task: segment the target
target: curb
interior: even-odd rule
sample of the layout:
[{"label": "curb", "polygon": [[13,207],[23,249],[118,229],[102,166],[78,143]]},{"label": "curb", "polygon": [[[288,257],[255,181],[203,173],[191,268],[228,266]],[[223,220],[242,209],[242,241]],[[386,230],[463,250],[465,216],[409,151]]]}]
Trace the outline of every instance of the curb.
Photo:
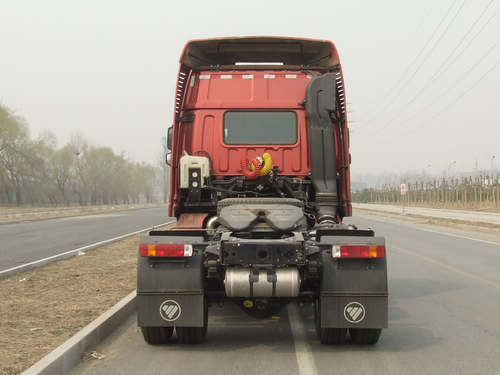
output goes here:
[{"label": "curb", "polygon": [[1,271],[0,272],[0,279],[15,274],[26,271],[46,265],[55,261],[66,259],[74,256],[81,252],[85,252],[93,250],[99,247],[113,243],[132,236],[142,232],[148,231],[154,228],[162,226],[169,224],[173,222],[172,220],[165,223],[163,223],[137,231],[106,240],[68,251],[49,257],[14,267]]},{"label": "curb", "polygon": [[136,292],[135,290],[121,300],[115,305],[81,330],[65,342],[25,371],[20,375],[52,375],[65,374],[71,370],[81,359],[83,354],[91,348],[97,345],[126,320],[136,309]]}]

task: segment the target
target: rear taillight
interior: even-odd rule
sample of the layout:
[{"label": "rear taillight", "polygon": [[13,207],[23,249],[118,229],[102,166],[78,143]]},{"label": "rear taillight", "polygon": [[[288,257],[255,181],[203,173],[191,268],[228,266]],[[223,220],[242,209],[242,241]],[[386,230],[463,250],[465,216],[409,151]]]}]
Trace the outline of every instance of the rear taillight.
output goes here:
[{"label": "rear taillight", "polygon": [[191,244],[156,244],[140,243],[140,255],[146,257],[191,257],[193,253],[193,248]]},{"label": "rear taillight", "polygon": [[381,258],[385,257],[385,245],[333,245],[332,248],[332,257],[337,258]]}]

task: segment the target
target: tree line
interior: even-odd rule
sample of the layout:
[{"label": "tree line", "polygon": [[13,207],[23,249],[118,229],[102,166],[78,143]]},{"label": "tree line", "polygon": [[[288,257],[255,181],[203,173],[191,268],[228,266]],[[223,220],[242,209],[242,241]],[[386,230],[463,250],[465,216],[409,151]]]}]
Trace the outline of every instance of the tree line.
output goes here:
[{"label": "tree line", "polygon": [[45,133],[35,138],[30,136],[28,125],[25,120],[0,103],[0,204],[65,205],[135,204],[142,202],[152,202],[158,194],[158,185],[162,183],[160,169],[147,163],[131,161],[123,154],[117,154],[109,147],[93,145],[80,134],[74,134],[69,142],[61,147],[57,147],[57,140],[53,134]]}]

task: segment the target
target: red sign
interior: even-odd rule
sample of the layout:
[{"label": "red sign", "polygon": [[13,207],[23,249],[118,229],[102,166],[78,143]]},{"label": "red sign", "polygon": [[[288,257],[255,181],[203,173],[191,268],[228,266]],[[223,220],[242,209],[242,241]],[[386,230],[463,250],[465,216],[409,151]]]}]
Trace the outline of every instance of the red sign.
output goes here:
[{"label": "red sign", "polygon": [[407,189],[406,183],[405,185],[404,183],[400,185],[400,194],[402,195],[406,195]]}]

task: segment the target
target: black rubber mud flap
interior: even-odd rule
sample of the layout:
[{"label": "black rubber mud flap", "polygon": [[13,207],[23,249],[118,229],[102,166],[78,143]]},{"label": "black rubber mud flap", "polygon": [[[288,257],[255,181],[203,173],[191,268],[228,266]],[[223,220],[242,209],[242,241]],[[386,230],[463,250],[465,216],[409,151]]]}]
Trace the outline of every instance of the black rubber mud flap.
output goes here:
[{"label": "black rubber mud flap", "polygon": [[[203,278],[202,252],[194,249],[192,257],[171,259],[161,258],[151,258],[138,256],[137,277],[137,301],[138,323],[139,327],[171,327],[175,326],[194,327],[203,327],[205,323],[205,302]],[[184,236],[170,236],[166,238],[161,238],[161,242],[180,243],[189,243],[194,244],[202,242],[203,238]],[[145,243],[153,243],[159,239],[152,235],[141,239]]]},{"label": "black rubber mud flap", "polygon": [[309,138],[311,158],[311,175],[316,194],[316,205],[318,212],[318,217],[319,221],[327,220],[335,221],[338,203],[336,174],[337,176],[336,163],[336,153],[334,135],[333,117],[335,116],[336,104],[336,73],[328,73],[313,78],[307,87],[306,92],[306,114],[309,126]]},{"label": "black rubber mud flap", "polygon": [[[349,259],[333,258],[330,249],[322,251],[321,285],[320,296],[321,319],[320,324],[322,328],[379,329],[388,327],[388,291],[386,258],[360,259]],[[321,244],[352,243],[362,244],[364,243],[385,245],[385,240],[381,237],[348,237],[338,238],[334,236],[325,236],[321,238]],[[353,331],[356,337],[375,335],[369,334],[356,335],[361,331]],[[371,341],[360,338],[358,341]]]}]

